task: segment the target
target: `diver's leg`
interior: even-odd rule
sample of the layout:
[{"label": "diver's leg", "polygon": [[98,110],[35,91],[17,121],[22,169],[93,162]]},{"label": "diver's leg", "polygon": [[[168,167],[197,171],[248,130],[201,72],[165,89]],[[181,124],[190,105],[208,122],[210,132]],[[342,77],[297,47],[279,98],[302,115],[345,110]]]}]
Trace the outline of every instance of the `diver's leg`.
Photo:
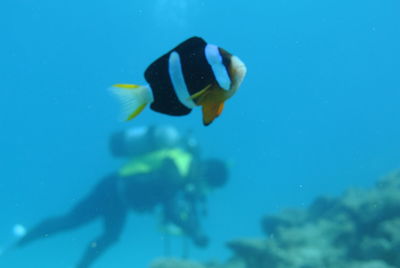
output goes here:
[{"label": "diver's leg", "polygon": [[127,212],[125,207],[120,205],[116,205],[113,212],[107,213],[104,217],[104,233],[100,236],[89,243],[84,254],[81,259],[77,267],[78,268],[87,268],[107,250],[111,246],[117,242],[122,232],[126,219]]},{"label": "diver's leg", "polygon": [[97,185],[89,195],[72,208],[69,212],[64,215],[46,219],[33,228],[17,242],[16,246],[24,246],[29,243],[38,239],[45,238],[57,233],[76,228],[102,215],[102,211],[104,190],[109,183],[110,177],[107,178]]},{"label": "diver's leg", "polygon": [[54,234],[75,228],[97,217],[95,210],[88,209],[94,205],[90,198],[82,201],[68,213],[64,215],[56,217],[49,218],[44,220],[27,232],[28,233],[18,241],[17,246],[24,246],[29,243],[42,238],[48,237]]}]

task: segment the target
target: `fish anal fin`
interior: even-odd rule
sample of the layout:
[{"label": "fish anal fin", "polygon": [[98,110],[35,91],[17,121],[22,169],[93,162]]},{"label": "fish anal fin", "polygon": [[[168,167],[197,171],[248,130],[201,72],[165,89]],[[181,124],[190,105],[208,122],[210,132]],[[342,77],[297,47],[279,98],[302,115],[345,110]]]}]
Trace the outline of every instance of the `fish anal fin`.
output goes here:
[{"label": "fish anal fin", "polygon": [[223,101],[219,103],[206,103],[202,105],[203,120],[203,124],[206,126],[207,126],[213,122],[215,118],[217,118],[222,112],[224,105]]}]

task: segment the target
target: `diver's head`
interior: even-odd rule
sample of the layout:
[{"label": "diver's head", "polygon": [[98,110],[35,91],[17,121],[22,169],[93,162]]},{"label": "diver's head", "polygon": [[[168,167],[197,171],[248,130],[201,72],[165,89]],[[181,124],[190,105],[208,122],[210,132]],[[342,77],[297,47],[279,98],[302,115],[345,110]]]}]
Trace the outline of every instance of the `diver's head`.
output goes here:
[{"label": "diver's head", "polygon": [[205,160],[203,164],[204,166],[203,174],[208,186],[211,188],[219,188],[223,186],[227,183],[229,175],[227,164],[223,161],[218,159],[214,159],[213,158]]}]

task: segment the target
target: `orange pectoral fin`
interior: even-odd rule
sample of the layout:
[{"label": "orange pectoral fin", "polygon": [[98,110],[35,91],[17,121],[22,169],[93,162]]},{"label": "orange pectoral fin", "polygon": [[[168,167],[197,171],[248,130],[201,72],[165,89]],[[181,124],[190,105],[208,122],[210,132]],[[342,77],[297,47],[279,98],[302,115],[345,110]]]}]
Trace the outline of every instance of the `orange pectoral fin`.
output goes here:
[{"label": "orange pectoral fin", "polygon": [[213,122],[213,120],[221,114],[224,106],[224,104],[222,101],[221,103],[217,103],[205,104],[202,106],[203,118],[203,123],[206,127],[207,126]]},{"label": "orange pectoral fin", "polygon": [[224,103],[222,103],[224,102],[220,103],[217,111],[217,118],[222,112],[224,107]]}]

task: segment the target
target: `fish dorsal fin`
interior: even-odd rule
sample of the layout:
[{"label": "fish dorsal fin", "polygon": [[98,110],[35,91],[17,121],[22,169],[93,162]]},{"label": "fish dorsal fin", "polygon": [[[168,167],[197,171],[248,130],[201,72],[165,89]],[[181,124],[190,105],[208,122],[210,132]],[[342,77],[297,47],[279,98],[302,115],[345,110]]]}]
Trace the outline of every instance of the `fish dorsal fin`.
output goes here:
[{"label": "fish dorsal fin", "polygon": [[213,120],[221,114],[224,106],[224,103],[222,102],[218,103],[206,103],[202,105],[203,120],[203,124],[206,126],[207,126],[213,122]]},{"label": "fish dorsal fin", "polygon": [[190,99],[194,101],[198,104],[200,104],[201,100],[203,99],[206,94],[207,90],[213,85],[210,84],[208,85],[204,88],[196,93],[190,96]]}]

